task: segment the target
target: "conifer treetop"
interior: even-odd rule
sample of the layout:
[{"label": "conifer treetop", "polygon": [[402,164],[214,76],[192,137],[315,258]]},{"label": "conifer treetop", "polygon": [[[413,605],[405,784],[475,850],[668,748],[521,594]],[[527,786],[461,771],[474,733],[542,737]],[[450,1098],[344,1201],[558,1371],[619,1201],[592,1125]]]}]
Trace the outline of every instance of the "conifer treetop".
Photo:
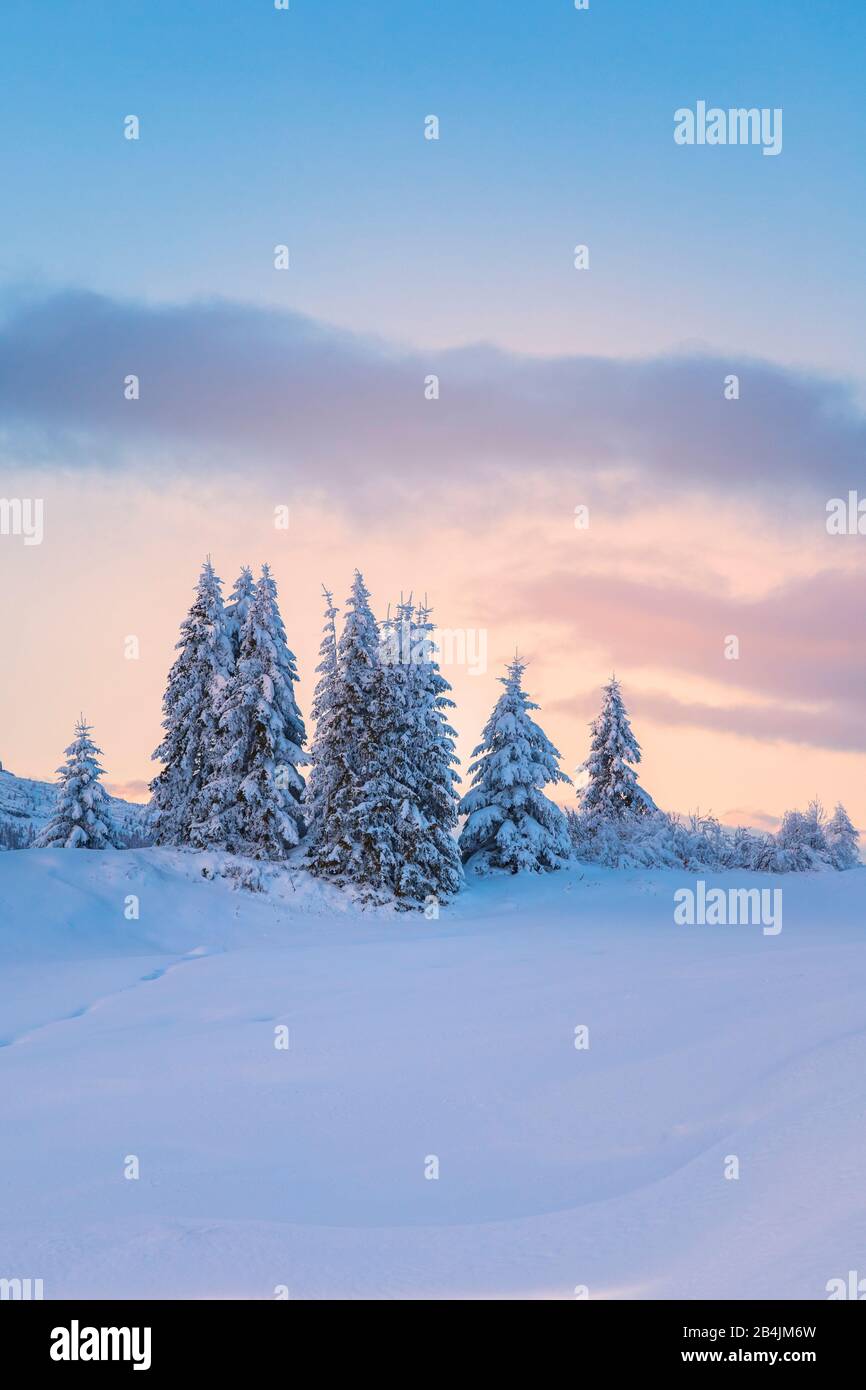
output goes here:
[{"label": "conifer treetop", "polygon": [[236,581],[230,598],[225,607],[225,618],[229,636],[236,656],[240,645],[241,636],[255,595],[256,584],[250,567],[244,564]]}]

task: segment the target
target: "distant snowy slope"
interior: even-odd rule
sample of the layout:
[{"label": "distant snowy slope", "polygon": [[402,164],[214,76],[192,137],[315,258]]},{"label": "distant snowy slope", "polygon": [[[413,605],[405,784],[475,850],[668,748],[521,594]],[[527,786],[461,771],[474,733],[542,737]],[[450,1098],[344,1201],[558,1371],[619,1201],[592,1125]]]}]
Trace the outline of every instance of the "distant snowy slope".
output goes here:
[{"label": "distant snowy slope", "polygon": [[[54,784],[16,776],[5,770],[0,770],[0,849],[21,848],[26,847],[51,814],[56,793]],[[148,842],[145,807],[111,796],[110,801],[113,816],[127,845],[142,845]]]}]

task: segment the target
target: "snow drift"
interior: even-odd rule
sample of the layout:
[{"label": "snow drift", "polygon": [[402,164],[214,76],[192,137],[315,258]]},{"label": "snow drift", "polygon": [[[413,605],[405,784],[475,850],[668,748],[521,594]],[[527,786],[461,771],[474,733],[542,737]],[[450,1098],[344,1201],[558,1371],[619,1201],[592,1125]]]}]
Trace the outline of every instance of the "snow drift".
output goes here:
[{"label": "snow drift", "polygon": [[[706,875],[713,883],[784,888],[784,931],[767,937],[758,926],[676,926],[673,893],[694,883],[684,871],[613,872],[595,866],[473,882],[435,921],[385,910],[360,913],[345,894],[292,869],[270,868],[257,894],[232,889],[232,861],[192,853],[147,849],[121,852],[13,851],[0,857],[0,1100],[5,1137],[0,1276],[43,1278],[46,1297],[275,1297],[425,1297],[570,1298],[585,1285],[591,1297],[825,1298],[827,1281],[861,1265],[866,1236],[862,1094],[866,1062],[866,874]],[[740,1177],[724,1177],[735,1156]],[[139,1178],[124,1176],[134,1156]]]}]

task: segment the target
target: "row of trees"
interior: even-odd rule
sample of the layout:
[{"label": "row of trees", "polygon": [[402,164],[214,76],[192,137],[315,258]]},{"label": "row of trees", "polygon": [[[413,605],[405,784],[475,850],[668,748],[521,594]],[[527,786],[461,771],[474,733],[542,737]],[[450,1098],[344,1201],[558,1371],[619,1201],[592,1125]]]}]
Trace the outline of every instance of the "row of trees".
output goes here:
[{"label": "row of trees", "polygon": [[[455,733],[448,720],[450,687],[438,667],[430,610],[408,601],[377,623],[362,575],[355,573],[339,638],[333,596],[325,589],[325,618],[312,711],[317,730],[309,756],[305,751],[305,729],[293,692],[298,673],[278,609],[275,585],[266,566],[257,584],[244,569],[228,604],[222,605],[220,582],[208,560],[203,569],[192,609],[184,623],[164,699],[164,738],[154,754],[164,765],[152,784],[154,833],[157,843],[225,850],[258,858],[282,859],[305,837],[306,863],[313,875],[358,887],[367,896],[417,903],[450,897],[460,889],[464,861],[473,856],[493,867],[517,870],[558,868],[570,857],[569,827],[564,813],[543,791],[549,783],[569,780],[559,768],[559,754],[528,713],[536,707],[522,688],[524,664],[516,657],[502,681],[505,688],[488,722],[470,770],[472,787],[461,803],[457,794]],[[461,811],[467,818],[458,840],[454,834]],[[311,768],[306,788],[299,769],[309,762]]]},{"label": "row of trees", "polygon": [[[151,786],[156,843],[225,850],[258,858],[281,860],[305,837],[307,867],[318,876],[359,886],[367,895],[419,902],[432,895],[444,899],[459,890],[462,874],[460,851],[453,834],[457,821],[454,733],[447,720],[449,686],[436,665],[429,610],[405,602],[380,626],[374,617],[362,576],[356,572],[339,641],[332,594],[325,591],[325,621],[312,710],[317,729],[311,752],[305,752],[306,730],[293,692],[298,672],[279,611],[275,583],[266,565],[258,582],[244,569],[226,606],[210,560],[203,569],[192,609],[184,623],[164,699],[163,740],[153,755],[164,764]],[[312,763],[306,787],[299,768]]]},{"label": "row of trees", "polygon": [[592,726],[590,755],[583,767],[589,780],[579,794],[579,809],[569,814],[571,842],[575,856],[612,867],[672,867],[730,869],[784,872],[824,868],[849,869],[859,862],[857,832],[840,802],[828,820],[819,801],[813,800],[805,811],[786,811],[777,834],[760,834],[743,825],[733,829],[723,828],[714,817],[695,814],[686,819],[662,812],[638,782],[635,770],[642,753],[631,728],[618,681],[613,676],[604,690],[602,710]]},{"label": "row of trees", "polygon": [[[201,572],[193,605],[183,623],[163,702],[163,739],[153,755],[163,766],[151,784],[154,841],[280,861],[303,841],[310,872],[380,899],[393,896],[408,905],[457,893],[466,860],[479,869],[546,870],[560,868],[573,855],[607,864],[668,864],[784,870],[830,865],[843,869],[857,862],[856,833],[841,805],[828,822],[815,802],[806,813],[788,812],[777,837],[723,829],[711,818],[680,819],[661,812],[637,779],[641,754],[615,676],[604,689],[601,712],[594,722],[577,812],[564,813],[546,793],[553,784],[571,781],[560,768],[560,755],[530,713],[538,708],[523,688],[525,663],[515,655],[470,766],[470,790],[459,800],[449,686],[439,670],[430,608],[406,602],[378,623],[362,575],[355,574],[340,635],[332,595],[324,589],[325,617],[312,711],[316,729],[311,751],[293,689],[299,677],[278,606],[276,585],[267,565],[257,582],[245,567],[226,604],[209,558]],[[89,727],[81,719],[62,774],[56,810],[38,843],[101,848],[116,842]],[[306,783],[299,769],[311,765]]]}]

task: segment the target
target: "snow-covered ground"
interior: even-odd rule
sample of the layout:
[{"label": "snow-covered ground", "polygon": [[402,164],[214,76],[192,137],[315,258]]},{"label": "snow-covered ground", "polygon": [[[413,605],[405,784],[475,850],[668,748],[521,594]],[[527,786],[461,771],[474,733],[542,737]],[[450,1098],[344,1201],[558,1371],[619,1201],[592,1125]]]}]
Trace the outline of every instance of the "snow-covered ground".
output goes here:
[{"label": "snow-covered ground", "polygon": [[[269,893],[253,894],[201,875],[208,857],[152,850],[105,853],[27,850],[0,854],[0,1130],[2,1137],[0,1277],[43,1278],[46,1297],[270,1297],[283,1285],[293,1297],[572,1297],[580,1284],[594,1297],[826,1298],[826,1281],[866,1265],[866,871],[784,876],[705,875],[709,883],[782,887],[784,929],[774,937],[757,926],[676,926],[672,894],[696,879],[682,872],[616,873],[586,866],[540,879],[501,877],[473,884],[436,922],[415,914],[367,913],[301,875],[277,875]],[[138,1181],[123,1176],[128,1155],[140,1161]],[[278,1026],[289,1026],[289,1050],[274,1047]],[[589,1049],[574,1047],[577,1026],[589,1027]],[[739,1158],[739,1180],[725,1179],[728,1156]],[[139,898],[139,920],[126,918],[130,894]]]}]

